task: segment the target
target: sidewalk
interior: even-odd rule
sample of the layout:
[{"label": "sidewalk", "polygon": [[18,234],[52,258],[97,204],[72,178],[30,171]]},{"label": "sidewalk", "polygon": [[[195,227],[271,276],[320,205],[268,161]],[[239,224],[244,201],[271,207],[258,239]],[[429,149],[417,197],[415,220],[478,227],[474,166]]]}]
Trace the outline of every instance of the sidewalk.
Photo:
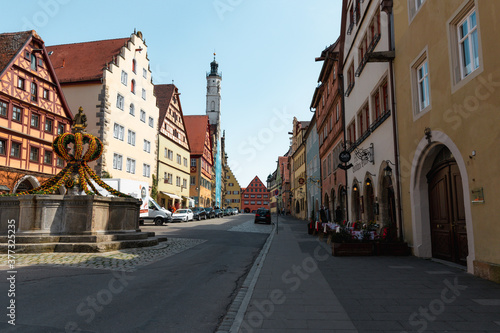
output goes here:
[{"label": "sidewalk", "polygon": [[460,268],[414,257],[333,257],[325,240],[319,242],[318,237],[307,234],[306,222],[280,216],[278,233],[274,234],[263,262],[255,274],[253,291],[249,288],[249,298],[243,317],[233,329],[238,325],[240,333],[255,332],[417,332],[500,332],[500,285],[468,274]]}]

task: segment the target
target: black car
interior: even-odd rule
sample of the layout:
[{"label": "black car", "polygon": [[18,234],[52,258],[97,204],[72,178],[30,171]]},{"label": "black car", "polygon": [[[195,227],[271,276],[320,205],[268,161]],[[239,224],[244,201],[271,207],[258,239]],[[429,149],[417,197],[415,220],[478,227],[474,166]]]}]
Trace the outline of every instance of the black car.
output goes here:
[{"label": "black car", "polygon": [[205,209],[202,207],[195,207],[191,209],[194,215],[193,214],[193,219],[195,219],[199,221],[202,219],[207,219],[207,215]]},{"label": "black car", "polygon": [[215,212],[213,208],[211,207],[207,207],[205,208],[206,216],[209,218],[215,218]]},{"label": "black car", "polygon": [[262,221],[268,224],[271,224],[271,215],[270,210],[262,208],[260,208],[256,211],[255,215],[255,219],[254,223],[262,222]]},{"label": "black car", "polygon": [[222,218],[224,215],[223,211],[220,209],[218,208],[214,210],[215,216],[219,218]]}]

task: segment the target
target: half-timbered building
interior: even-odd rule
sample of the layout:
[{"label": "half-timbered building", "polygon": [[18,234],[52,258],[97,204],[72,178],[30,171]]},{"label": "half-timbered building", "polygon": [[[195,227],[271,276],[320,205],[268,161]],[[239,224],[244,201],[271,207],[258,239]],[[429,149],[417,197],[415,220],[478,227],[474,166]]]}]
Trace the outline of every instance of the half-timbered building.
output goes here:
[{"label": "half-timbered building", "polygon": [[57,135],[69,131],[73,116],[67,104],[43,41],[35,30],[21,32],[0,34],[0,188],[2,193],[17,193],[38,187],[41,183],[59,172],[64,166],[64,161],[56,156],[52,149],[52,143]]}]

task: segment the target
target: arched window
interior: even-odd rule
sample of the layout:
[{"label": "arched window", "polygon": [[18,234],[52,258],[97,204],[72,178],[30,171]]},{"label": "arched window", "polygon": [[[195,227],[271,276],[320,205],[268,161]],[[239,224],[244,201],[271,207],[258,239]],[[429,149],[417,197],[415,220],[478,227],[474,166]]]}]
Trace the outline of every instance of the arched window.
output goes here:
[{"label": "arched window", "polygon": [[136,72],[136,61],[134,58],[132,61],[132,70],[135,74]]},{"label": "arched window", "polygon": [[132,80],[131,83],[131,91],[134,95],[135,93],[135,80]]},{"label": "arched window", "polygon": [[129,110],[130,115],[135,116],[135,108],[134,104],[131,103],[130,106],[130,112]]},{"label": "arched window", "polygon": [[215,103],[213,100],[211,103],[211,111],[215,111]]}]

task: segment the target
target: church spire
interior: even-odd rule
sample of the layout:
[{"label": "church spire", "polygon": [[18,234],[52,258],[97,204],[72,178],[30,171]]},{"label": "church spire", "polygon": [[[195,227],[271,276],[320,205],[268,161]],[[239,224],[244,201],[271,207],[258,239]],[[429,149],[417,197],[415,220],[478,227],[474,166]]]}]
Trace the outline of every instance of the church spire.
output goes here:
[{"label": "church spire", "polygon": [[213,56],[214,54],[214,59],[210,64],[211,70],[208,76],[221,76],[219,72],[218,74],[218,64],[215,58],[216,58],[216,54],[214,51]]}]

